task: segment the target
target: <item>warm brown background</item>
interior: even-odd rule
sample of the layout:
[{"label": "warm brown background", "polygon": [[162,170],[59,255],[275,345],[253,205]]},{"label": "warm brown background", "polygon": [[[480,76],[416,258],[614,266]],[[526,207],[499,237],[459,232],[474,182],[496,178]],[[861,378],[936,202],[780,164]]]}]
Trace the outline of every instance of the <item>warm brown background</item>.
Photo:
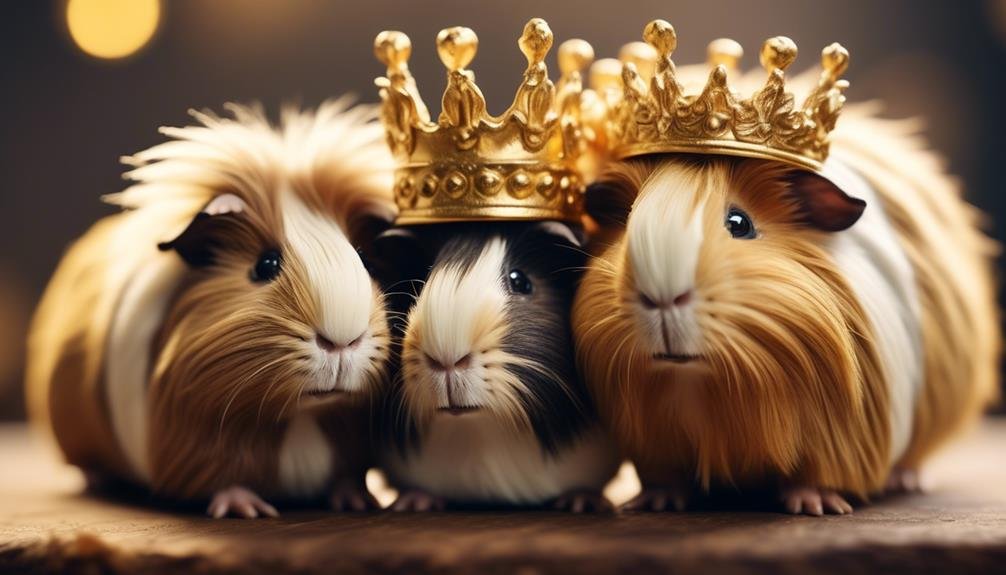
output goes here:
[{"label": "warm brown background", "polygon": [[647,20],[660,16],[671,21],[679,32],[678,61],[700,60],[709,39],[731,35],[747,47],[746,65],[755,66],[758,45],[768,35],[789,34],[802,48],[797,70],[813,62],[822,45],[838,39],[852,52],[851,99],[883,98],[893,116],[920,115],[928,119],[932,140],[968,185],[968,197],[996,218],[995,236],[1006,236],[1006,210],[1000,177],[1006,150],[1006,0],[921,1],[917,0],[761,1],[582,0],[570,3],[520,0],[438,2],[367,0],[354,3],[314,0],[168,0],[158,35],[144,51],[122,62],[102,62],[80,54],[66,33],[63,2],[47,0],[15,0],[0,7],[0,187],[0,419],[23,417],[21,383],[25,331],[30,313],[64,246],[110,209],[98,202],[99,195],[121,189],[119,157],[161,141],[156,126],[187,123],[186,108],[220,108],[225,101],[263,101],[272,111],[288,100],[312,107],[327,97],[353,91],[366,100],[375,100],[372,79],[382,70],[370,53],[373,37],[380,29],[399,28],[414,38],[413,66],[426,100],[435,108],[442,88],[442,71],[432,41],[439,28],[462,24],[476,29],[483,49],[472,66],[494,112],[502,110],[511,98],[524,62],[514,43],[524,22],[533,15],[547,18],[559,41],[578,36],[590,40],[600,56],[614,55],[623,42],[636,39]]}]

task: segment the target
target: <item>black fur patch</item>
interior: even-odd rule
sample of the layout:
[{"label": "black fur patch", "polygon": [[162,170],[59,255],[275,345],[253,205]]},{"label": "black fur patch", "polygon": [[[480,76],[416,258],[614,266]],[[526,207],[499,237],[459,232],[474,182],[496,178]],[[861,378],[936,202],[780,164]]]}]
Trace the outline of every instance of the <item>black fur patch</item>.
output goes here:
[{"label": "black fur patch", "polygon": [[[523,398],[522,405],[544,450],[552,455],[576,439],[587,424],[595,420],[594,410],[584,385],[579,381],[575,368],[570,321],[570,308],[585,260],[584,252],[564,239],[546,231],[539,224],[527,222],[499,223],[477,222],[406,228],[417,247],[395,250],[409,259],[400,266],[386,266],[401,270],[411,268],[413,277],[384,278],[388,282],[420,286],[432,271],[450,266],[460,266],[462,270],[471,269],[487,243],[497,236],[506,240],[506,258],[499,279],[505,286],[507,274],[514,269],[520,270],[533,282],[533,291],[528,295],[510,293],[506,309],[507,331],[501,347],[508,353],[531,360],[546,367],[546,372],[509,365],[505,368],[518,376],[532,392]],[[382,428],[385,441],[391,441],[404,451],[421,443],[418,427],[403,411],[400,374],[386,400]],[[412,298],[400,299],[392,301],[396,312],[406,313],[412,304]]]}]

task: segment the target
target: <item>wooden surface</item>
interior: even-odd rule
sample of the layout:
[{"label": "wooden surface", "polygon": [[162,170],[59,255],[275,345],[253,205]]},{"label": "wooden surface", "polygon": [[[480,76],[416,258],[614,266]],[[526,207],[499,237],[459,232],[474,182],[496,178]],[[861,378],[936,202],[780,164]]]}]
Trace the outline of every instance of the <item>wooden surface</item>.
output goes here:
[{"label": "wooden surface", "polygon": [[[780,573],[870,571],[954,572],[1006,572],[1006,420],[990,421],[935,459],[923,475],[929,486],[926,494],[886,499],[856,510],[853,516],[816,518],[789,516],[744,505],[744,509],[610,516],[577,516],[553,512],[480,511],[400,515],[387,512],[358,515],[339,515],[317,511],[288,511],[278,520],[210,520],[197,513],[159,510],[137,501],[114,501],[81,494],[82,480],[74,469],[57,464],[46,446],[32,439],[23,425],[0,428],[0,572],[61,572],[106,573],[146,571],[170,573],[383,572],[634,572],[641,570],[694,570],[703,572]],[[630,472],[610,491],[616,499],[625,499],[635,487]]]}]

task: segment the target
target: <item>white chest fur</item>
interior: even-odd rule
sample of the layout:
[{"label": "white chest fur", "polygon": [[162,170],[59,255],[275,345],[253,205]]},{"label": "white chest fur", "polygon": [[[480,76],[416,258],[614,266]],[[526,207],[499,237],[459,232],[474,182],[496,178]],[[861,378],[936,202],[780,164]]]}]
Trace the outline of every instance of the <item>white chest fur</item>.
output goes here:
[{"label": "white chest fur", "polygon": [[556,456],[546,456],[533,433],[508,431],[487,416],[471,415],[458,417],[437,415],[424,435],[420,450],[403,457],[396,451],[385,453],[385,468],[392,482],[399,488],[419,488],[451,501],[520,504],[540,504],[573,489],[602,489],[618,469],[619,459],[612,443],[604,434],[593,430],[584,434],[578,442],[566,448]]},{"label": "white chest fur", "polygon": [[279,472],[280,488],[285,496],[297,498],[307,498],[322,495],[329,486],[337,463],[332,444],[322,432],[313,416],[308,414],[300,414],[293,419],[286,431],[279,455]]}]

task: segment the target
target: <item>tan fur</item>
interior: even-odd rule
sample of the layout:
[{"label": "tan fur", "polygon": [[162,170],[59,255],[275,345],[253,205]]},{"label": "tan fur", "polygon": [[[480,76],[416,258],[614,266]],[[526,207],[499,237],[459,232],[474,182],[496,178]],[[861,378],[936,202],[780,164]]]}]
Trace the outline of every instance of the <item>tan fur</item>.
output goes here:
[{"label": "tan fur", "polygon": [[866,177],[883,198],[884,207],[915,271],[922,313],[925,383],[921,397],[916,406],[914,431],[909,449],[898,465],[916,469],[927,456],[981,414],[983,408],[998,397],[999,363],[1001,340],[992,258],[999,253],[999,246],[981,232],[982,215],[962,200],[959,182],[947,175],[942,161],[924,148],[915,123],[878,120],[870,117],[867,108],[844,117],[835,138],[835,154]]},{"label": "tan fur", "polygon": [[[658,366],[638,337],[632,313],[637,297],[623,229],[609,228],[577,297],[573,318],[579,360],[602,414],[637,465],[644,483],[660,484],[695,475],[703,485],[724,482],[742,486],[761,483],[767,478],[842,490],[864,497],[880,489],[889,471],[888,392],[868,321],[853,292],[822,247],[825,236],[791,223],[793,203],[783,198],[785,167],[757,161],[708,159],[690,164],[679,159],[680,177],[696,178],[696,195],[717,208],[706,212],[705,233],[696,273],[697,313],[705,341],[703,366]],[[977,416],[997,392],[1000,340],[990,257],[996,247],[977,227],[977,211],[961,201],[958,186],[912,134],[912,126],[872,119],[866,109],[849,113],[834,136],[833,154],[866,178],[875,189],[915,273],[920,299],[925,385],[916,405],[913,440],[898,465],[914,469],[939,445]],[[634,195],[664,168],[651,160],[617,163],[605,179],[615,183],[614,194]],[[734,203],[752,213],[763,235],[756,243],[733,241],[722,232],[724,206]]]},{"label": "tan fur", "polygon": [[[100,221],[68,251],[47,289],[35,317],[29,341],[28,394],[34,418],[50,424],[68,461],[85,469],[124,478],[137,478],[126,464],[110,426],[103,381],[109,325],[124,287],[156,258],[177,258],[177,254],[158,252],[156,245],[177,235],[210,199],[224,193],[234,194],[247,204],[248,222],[230,231],[229,240],[238,248],[227,251],[214,274],[201,270],[185,272],[152,353],[150,392],[152,487],[163,494],[184,497],[208,495],[212,490],[239,481],[268,493],[275,487],[276,455],[286,417],[295,410],[304,374],[289,342],[299,337],[313,342],[312,299],[305,291],[306,276],[294,258],[284,259],[284,274],[264,291],[248,282],[249,269],[261,249],[285,245],[280,196],[291,193],[353,235],[367,214],[390,221],[395,210],[391,195],[390,161],[371,108],[350,108],[345,100],[322,105],[315,114],[285,110],[280,127],[272,127],[258,109],[232,106],[233,120],[197,112],[198,126],[161,130],[173,139],[125,160],[135,168],[127,175],[137,183],[109,200],[130,210]],[[383,298],[372,284],[374,303],[369,323],[374,337],[387,342]],[[361,423],[340,405],[332,410],[332,418]],[[365,442],[365,434],[356,426],[358,437],[342,433],[341,440]],[[376,367],[383,364],[387,343],[374,358]],[[324,422],[322,426],[331,432],[341,424]],[[370,378],[381,379],[379,366]]]},{"label": "tan fur", "polygon": [[[786,198],[779,168],[760,162],[711,161],[685,168],[702,184],[694,193],[708,204],[703,225],[705,233],[696,274],[697,317],[705,338],[706,365],[702,368],[657,366],[637,336],[629,308],[637,298],[632,269],[626,265],[625,245],[622,241],[603,251],[587,274],[573,310],[578,357],[601,410],[647,482],[671,481],[676,476],[696,476],[701,484],[728,483],[751,486],[778,477],[865,494],[879,486],[885,478],[887,455],[887,392],[863,310],[820,245],[821,233],[793,225],[794,204]],[[756,242],[734,241],[722,229],[726,204],[739,204],[755,217],[764,236]],[[643,164],[620,169],[622,182],[644,181],[655,166]]]}]

